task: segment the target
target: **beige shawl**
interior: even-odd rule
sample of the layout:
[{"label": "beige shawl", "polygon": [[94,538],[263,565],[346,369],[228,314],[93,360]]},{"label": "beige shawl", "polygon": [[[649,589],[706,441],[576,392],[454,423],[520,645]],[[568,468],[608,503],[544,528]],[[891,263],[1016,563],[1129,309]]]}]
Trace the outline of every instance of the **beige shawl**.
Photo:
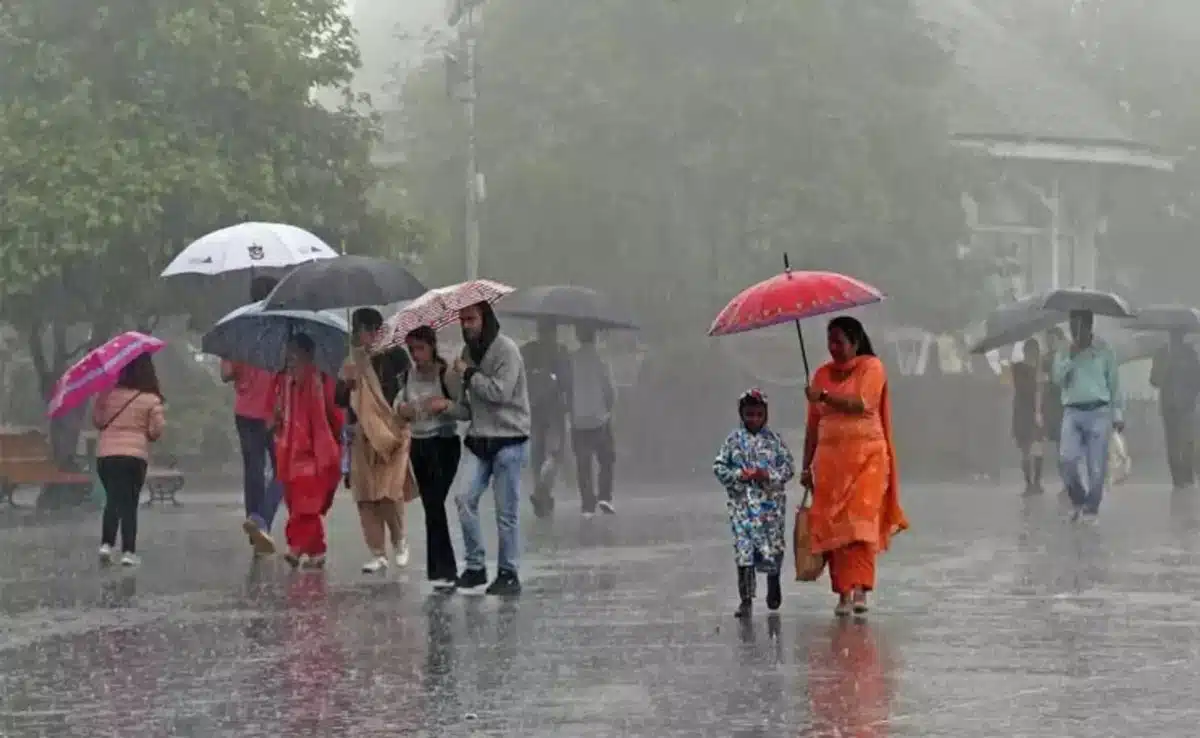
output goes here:
[{"label": "beige shawl", "polygon": [[409,456],[411,438],[408,423],[395,414],[384,398],[379,379],[365,351],[356,347],[352,352],[351,360],[357,368],[358,382],[351,394],[351,406],[357,417],[358,427],[351,443],[351,488],[356,502],[373,502],[388,499],[407,502],[417,498],[417,489],[411,468]]}]

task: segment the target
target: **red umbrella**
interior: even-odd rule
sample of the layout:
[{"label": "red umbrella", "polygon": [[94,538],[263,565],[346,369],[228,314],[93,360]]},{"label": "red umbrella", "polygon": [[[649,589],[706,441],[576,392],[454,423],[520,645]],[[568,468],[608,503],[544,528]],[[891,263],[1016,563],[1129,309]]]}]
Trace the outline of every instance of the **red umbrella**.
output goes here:
[{"label": "red umbrella", "polygon": [[727,335],[751,331],[788,322],[795,322],[800,339],[806,377],[808,373],[808,363],[799,321],[809,318],[875,303],[884,299],[885,295],[875,287],[852,277],[832,272],[810,271],[791,271],[786,254],[784,258],[785,269],[783,273],[747,288],[738,295],[718,314],[709,331],[710,336]]}]

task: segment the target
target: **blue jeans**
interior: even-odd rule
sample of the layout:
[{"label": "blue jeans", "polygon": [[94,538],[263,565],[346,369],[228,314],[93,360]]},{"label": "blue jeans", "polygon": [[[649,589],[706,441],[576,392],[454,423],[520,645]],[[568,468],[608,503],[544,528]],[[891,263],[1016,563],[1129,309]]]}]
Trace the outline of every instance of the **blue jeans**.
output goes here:
[{"label": "blue jeans", "polygon": [[519,512],[521,475],[528,457],[528,441],[503,447],[489,462],[476,457],[476,471],[469,489],[455,498],[462,529],[465,549],[465,569],[470,570],[482,570],[486,568],[486,556],[479,517],[479,504],[484,493],[494,481],[495,509],[499,545],[498,568],[515,574],[518,570],[520,547]]},{"label": "blue jeans", "polygon": [[267,426],[266,421],[239,416],[234,416],[242,453],[244,481],[244,505],[246,517],[254,522],[262,530],[269,533],[276,513],[282,498],[282,486],[274,476],[274,449],[273,436]]},{"label": "blue jeans", "polygon": [[[1102,498],[1107,468],[1108,448],[1113,428],[1113,414],[1109,406],[1087,409],[1069,406],[1064,408],[1061,437],[1059,447],[1060,471],[1072,503],[1087,513],[1094,514],[1098,511]],[[1086,480],[1082,475],[1086,469]]]}]

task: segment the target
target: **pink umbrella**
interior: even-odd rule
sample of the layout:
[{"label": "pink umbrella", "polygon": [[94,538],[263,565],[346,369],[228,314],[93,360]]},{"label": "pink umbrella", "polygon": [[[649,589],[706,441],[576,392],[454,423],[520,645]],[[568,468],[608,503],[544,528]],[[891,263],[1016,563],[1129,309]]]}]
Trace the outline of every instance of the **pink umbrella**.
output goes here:
[{"label": "pink umbrella", "polygon": [[371,349],[374,354],[402,345],[409,332],[422,325],[430,326],[436,330],[449,325],[457,320],[459,311],[465,307],[482,302],[493,304],[505,296],[514,292],[515,288],[491,280],[479,279],[430,290],[420,297],[410,302],[386,321],[380,339]]},{"label": "pink umbrella", "polygon": [[59,416],[83,404],[92,396],[115,386],[122,370],[136,359],[145,354],[153,354],[165,347],[165,341],[134,331],[129,331],[115,337],[91,351],[68,369],[57,382],[48,405],[47,415],[52,418]]}]

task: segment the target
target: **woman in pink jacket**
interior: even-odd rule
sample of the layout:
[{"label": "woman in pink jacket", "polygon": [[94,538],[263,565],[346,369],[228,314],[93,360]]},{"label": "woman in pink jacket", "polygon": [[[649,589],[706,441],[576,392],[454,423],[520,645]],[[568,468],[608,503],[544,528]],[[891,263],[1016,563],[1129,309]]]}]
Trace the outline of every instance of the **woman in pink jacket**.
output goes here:
[{"label": "woman in pink jacket", "polygon": [[137,517],[140,493],[146,478],[150,443],[158,440],[164,429],[164,405],[155,370],[149,355],[143,355],[123,369],[116,387],[98,396],[93,407],[93,423],[100,432],[97,449],[97,471],[106,492],[102,529],[101,562],[106,564],[111,562],[118,532],[121,536],[123,566],[135,566],[139,563],[136,551]]}]

